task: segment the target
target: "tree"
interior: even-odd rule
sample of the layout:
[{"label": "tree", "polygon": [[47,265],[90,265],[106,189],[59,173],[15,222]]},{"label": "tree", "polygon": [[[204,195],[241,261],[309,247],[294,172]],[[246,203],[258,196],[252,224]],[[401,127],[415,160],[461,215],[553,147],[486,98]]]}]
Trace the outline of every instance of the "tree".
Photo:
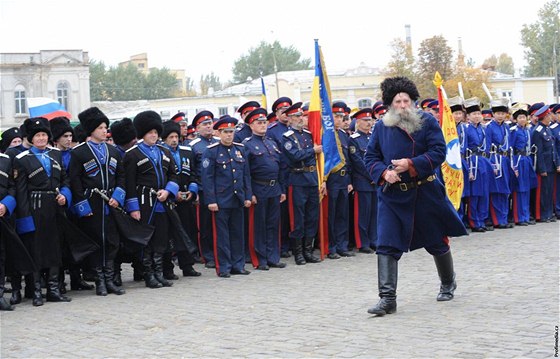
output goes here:
[{"label": "tree", "polygon": [[488,84],[491,73],[482,69],[475,68],[468,65],[463,67],[457,67],[455,71],[455,76],[448,79],[444,78],[444,83],[443,85],[448,97],[458,96],[459,92],[458,87],[460,82],[463,92],[464,98],[467,99],[473,97],[477,97],[484,103],[490,103],[483,89],[482,84],[487,82]]},{"label": "tree", "polygon": [[406,42],[401,39],[396,38],[391,43],[391,47],[393,51],[392,60],[388,63],[387,67],[384,71],[384,74],[386,77],[403,76],[407,77],[414,81],[415,81],[414,65],[414,58],[410,46],[405,43]]},{"label": "tree", "polygon": [[[538,12],[539,19],[536,23],[523,25],[521,32],[521,44],[526,48],[525,55],[527,65],[524,69],[525,75],[530,77],[535,76],[553,76],[555,68],[553,64],[554,57],[556,60],[556,69],[560,68],[560,3],[558,0],[554,0],[545,4]],[[556,51],[556,56],[554,56],[554,48]]]},{"label": "tree", "polygon": [[200,81],[201,95],[207,95],[210,88],[211,88],[215,91],[219,91],[223,88],[219,78],[220,77],[216,76],[213,72],[209,75],[202,75]]},{"label": "tree", "polygon": [[110,67],[107,71],[103,62],[96,63],[93,59],[90,63],[90,90],[92,101],[104,101],[108,100],[117,101],[125,101],[145,99],[150,99],[167,98],[172,96],[177,88],[177,81],[173,75],[165,68],[161,69],[153,68],[146,76],[134,65]]},{"label": "tree", "polygon": [[523,26],[521,31],[522,45],[527,48],[525,55],[528,65],[525,70],[527,76],[550,76],[552,73],[552,61],[553,55],[552,51],[554,47],[558,48],[560,44],[558,40],[560,25],[559,15],[560,13],[560,2],[555,0],[546,4],[539,11],[539,21],[535,23]]},{"label": "tree", "polygon": [[106,90],[104,81],[106,72],[105,65],[102,61],[98,62],[92,60],[89,65],[90,81],[90,94],[92,101],[101,101],[106,99]]},{"label": "tree", "polygon": [[248,54],[242,56],[234,62],[232,70],[234,76],[232,80],[236,83],[241,83],[246,82],[249,77],[253,79],[280,71],[290,71],[310,69],[311,59],[301,59],[301,55],[299,51],[292,46],[286,47],[282,47],[280,43],[276,40],[272,45],[263,41],[255,48],[250,48]]},{"label": "tree", "polygon": [[444,37],[440,35],[422,41],[418,53],[417,70],[417,86],[422,97],[435,97],[437,94],[437,90],[432,82],[436,71],[438,71],[443,79],[452,77],[453,62],[452,62],[453,50],[447,45],[447,41]]},{"label": "tree", "polygon": [[507,53],[502,53],[498,58],[494,54],[489,58],[485,59],[482,65],[482,69],[491,71],[495,71],[500,73],[514,75],[514,66],[512,57],[506,54]]}]

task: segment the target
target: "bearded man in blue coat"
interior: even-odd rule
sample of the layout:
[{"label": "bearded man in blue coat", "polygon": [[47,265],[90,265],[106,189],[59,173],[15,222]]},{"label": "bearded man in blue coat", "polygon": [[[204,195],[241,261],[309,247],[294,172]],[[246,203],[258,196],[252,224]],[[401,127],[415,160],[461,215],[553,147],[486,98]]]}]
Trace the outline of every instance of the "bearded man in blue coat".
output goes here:
[{"label": "bearded man in blue coat", "polygon": [[437,297],[437,301],[447,301],[453,299],[456,283],[448,237],[466,235],[466,230],[456,211],[446,195],[445,187],[435,173],[446,158],[446,144],[437,120],[432,115],[414,108],[414,102],[420,97],[416,85],[405,77],[386,78],[381,84],[383,102],[389,109],[383,119],[377,123],[370,139],[364,159],[365,164],[373,179],[379,185],[378,194],[378,243],[377,247],[379,296],[381,300],[367,312],[380,316],[396,312],[396,293],[398,270],[398,261],[404,252],[420,248],[424,248],[433,255],[441,282],[440,291]]}]

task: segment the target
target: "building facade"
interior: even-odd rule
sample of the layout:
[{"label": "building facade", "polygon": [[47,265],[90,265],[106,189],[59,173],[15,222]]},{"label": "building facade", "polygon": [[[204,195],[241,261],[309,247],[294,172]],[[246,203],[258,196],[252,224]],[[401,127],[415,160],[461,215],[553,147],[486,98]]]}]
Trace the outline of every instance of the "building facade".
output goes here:
[{"label": "building facade", "polygon": [[44,97],[56,99],[65,106],[68,112],[76,115],[90,105],[89,66],[88,53],[81,50],[43,50],[37,53],[6,53],[0,54],[0,127],[4,129],[15,126],[20,126],[25,119],[29,117],[27,99],[34,97]]}]

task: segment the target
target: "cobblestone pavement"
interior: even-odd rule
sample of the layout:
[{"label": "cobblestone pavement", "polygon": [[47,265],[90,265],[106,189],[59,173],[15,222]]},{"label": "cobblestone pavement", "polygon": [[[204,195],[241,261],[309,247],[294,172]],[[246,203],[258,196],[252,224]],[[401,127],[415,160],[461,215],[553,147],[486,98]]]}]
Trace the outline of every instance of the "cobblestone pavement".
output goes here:
[{"label": "cobblestone pavement", "polygon": [[92,292],[68,292],[73,299],[71,303],[48,303],[35,309],[28,300],[17,306],[15,311],[1,313],[1,358],[8,358],[145,358],[214,357],[227,358],[314,357],[361,358],[384,357],[538,358],[553,357],[555,352],[555,326],[559,326],[559,223],[548,223],[451,239],[459,287],[452,302],[435,302],[439,284],[433,259],[423,249],[406,255],[400,261],[398,291],[398,312],[381,318],[368,315],[366,309],[377,301],[376,256],[366,254],[297,267],[290,258],[287,268],[254,272],[248,276],[235,276],[229,279],[218,278],[213,271],[197,265],[204,275],[197,278],[180,278],[172,288],[150,289],[133,280],[129,266],[124,274],[126,295],[99,297]]}]

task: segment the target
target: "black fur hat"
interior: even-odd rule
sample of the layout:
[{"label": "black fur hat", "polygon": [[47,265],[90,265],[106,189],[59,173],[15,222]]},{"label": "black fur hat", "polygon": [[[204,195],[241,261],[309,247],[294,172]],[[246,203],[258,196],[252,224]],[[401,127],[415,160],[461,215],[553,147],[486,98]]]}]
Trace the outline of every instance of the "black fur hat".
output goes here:
[{"label": "black fur hat", "polygon": [[18,127],[12,127],[2,132],[1,136],[0,145],[0,151],[4,153],[14,139],[17,138],[23,139],[23,135]]},{"label": "black fur hat", "polygon": [[48,134],[49,141],[52,137],[49,122],[46,118],[40,117],[36,117],[34,118],[29,118],[24,121],[23,126],[24,124],[27,139],[31,144],[33,138],[36,134],[40,132],[44,132]]},{"label": "black fur hat", "polygon": [[123,118],[122,120],[114,122],[110,127],[111,132],[113,140],[116,145],[123,146],[129,143],[136,138],[136,130],[130,118]]},{"label": "black fur hat", "polygon": [[83,128],[82,124],[77,124],[74,128],[74,135],[73,141],[80,143],[81,143],[85,142],[88,136]]},{"label": "black fur hat", "polygon": [[395,96],[399,93],[403,92],[408,94],[413,102],[419,98],[419,94],[418,90],[416,86],[412,81],[405,77],[393,77],[391,78],[386,78],[380,85],[382,93],[382,98],[383,102],[386,106],[390,106]]},{"label": "black fur hat", "polygon": [[71,132],[73,136],[74,135],[74,131],[72,127],[68,118],[64,117],[57,117],[50,120],[50,126],[54,142],[55,141],[56,141],[63,135],[68,132]]},{"label": "black fur hat", "polygon": [[179,137],[181,134],[181,128],[179,124],[171,120],[163,123],[163,130],[161,134],[161,138],[164,140],[172,133],[174,132],[178,134]]},{"label": "black fur hat", "polygon": [[97,127],[103,123],[106,123],[108,129],[110,124],[109,120],[103,112],[96,107],[92,107],[85,110],[78,115],[79,120],[85,132],[88,137]]},{"label": "black fur hat", "polygon": [[143,138],[145,134],[154,129],[157,131],[158,135],[161,135],[163,129],[161,116],[157,112],[149,110],[140,113],[136,115],[133,121],[134,126],[136,130],[138,140],[139,139]]}]

